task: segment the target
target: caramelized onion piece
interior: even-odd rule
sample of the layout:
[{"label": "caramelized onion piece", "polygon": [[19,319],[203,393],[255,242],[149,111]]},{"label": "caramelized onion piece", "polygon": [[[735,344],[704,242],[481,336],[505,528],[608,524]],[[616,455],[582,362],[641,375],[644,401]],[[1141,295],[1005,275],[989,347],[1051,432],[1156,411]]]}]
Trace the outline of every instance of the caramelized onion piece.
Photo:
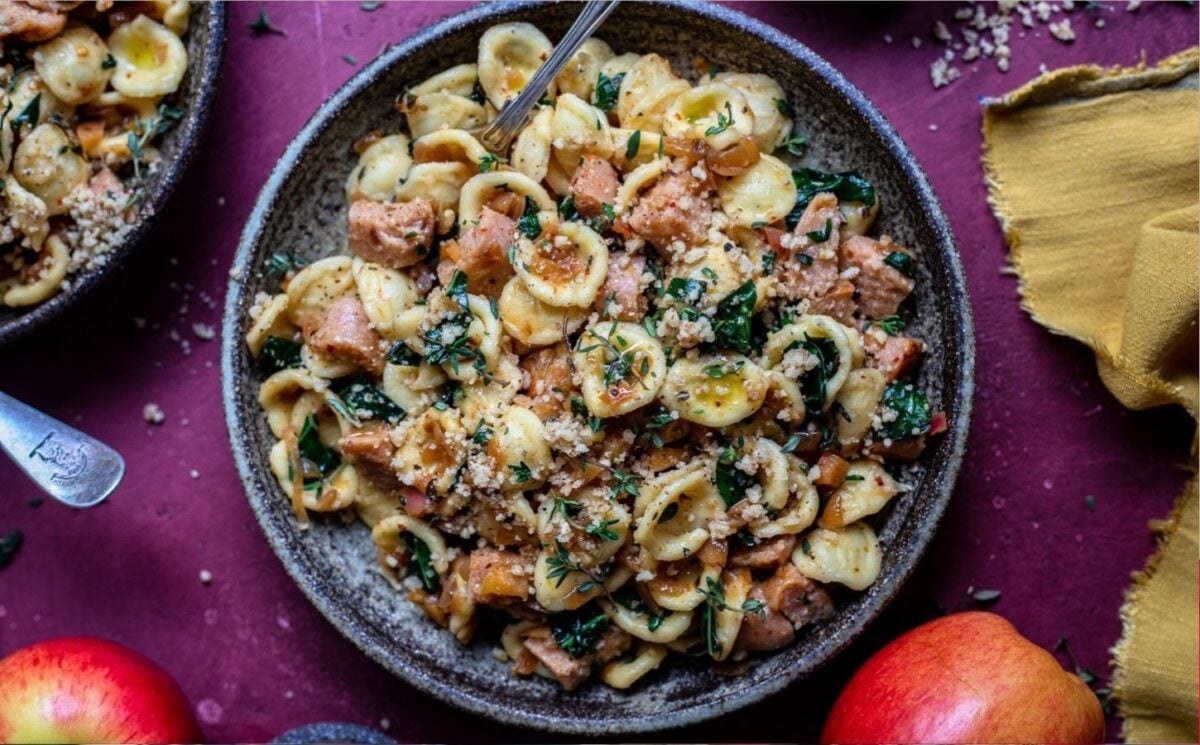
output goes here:
[{"label": "caramelized onion piece", "polygon": [[708,168],[719,175],[729,177],[736,176],[755,163],[760,159],[760,153],[753,137],[743,137],[727,148],[717,151],[708,151],[705,157]]}]

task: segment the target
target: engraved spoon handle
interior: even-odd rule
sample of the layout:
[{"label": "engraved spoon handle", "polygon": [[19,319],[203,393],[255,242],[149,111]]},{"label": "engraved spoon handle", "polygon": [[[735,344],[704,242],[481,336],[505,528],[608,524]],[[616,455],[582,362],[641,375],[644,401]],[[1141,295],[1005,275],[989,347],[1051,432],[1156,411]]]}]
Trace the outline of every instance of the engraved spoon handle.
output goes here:
[{"label": "engraved spoon handle", "polygon": [[125,464],[119,453],[103,443],[5,394],[0,391],[0,448],[49,496],[71,507],[81,508],[93,506],[104,500],[119,484],[125,472]]},{"label": "engraved spoon handle", "polygon": [[520,94],[506,103],[494,122],[483,133],[480,138],[483,144],[493,152],[502,152],[524,124],[533,108],[543,96],[547,88],[587,38],[596,30],[618,5],[621,0],[588,0],[583,10],[545,62],[531,78]]}]

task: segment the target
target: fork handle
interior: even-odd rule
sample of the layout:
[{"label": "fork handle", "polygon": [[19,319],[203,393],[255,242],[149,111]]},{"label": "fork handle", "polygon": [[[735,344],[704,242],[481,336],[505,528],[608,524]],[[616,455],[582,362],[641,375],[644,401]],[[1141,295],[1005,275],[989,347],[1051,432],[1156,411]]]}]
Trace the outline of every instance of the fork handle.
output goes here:
[{"label": "fork handle", "polygon": [[530,113],[552,81],[564,67],[586,39],[596,30],[618,5],[621,0],[588,0],[583,10],[548,58],[532,77],[522,92],[504,106],[493,123],[481,136],[482,143],[492,152],[502,152],[527,120]]}]

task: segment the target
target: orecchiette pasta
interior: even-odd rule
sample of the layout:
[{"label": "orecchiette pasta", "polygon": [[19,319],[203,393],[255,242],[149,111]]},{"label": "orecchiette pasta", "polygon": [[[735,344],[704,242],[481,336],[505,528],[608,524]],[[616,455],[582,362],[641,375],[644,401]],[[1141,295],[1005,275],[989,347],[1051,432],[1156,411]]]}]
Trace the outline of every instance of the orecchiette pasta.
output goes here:
[{"label": "orecchiette pasta", "polygon": [[[825,174],[797,163],[786,91],[766,73],[706,72],[695,87],[658,54],[615,53],[604,40],[587,40],[508,148],[493,152],[472,134],[524,87],[552,48],[548,39],[530,24],[513,22],[486,31],[474,62],[451,67],[404,92],[396,105],[406,115],[407,131],[367,135],[347,183],[346,251],[287,268],[277,294],[261,296],[250,313],[246,345],[266,374],[258,395],[275,442],[266,456],[299,521],[337,510],[355,514],[370,526],[384,575],[462,643],[492,632],[516,675],[549,677],[571,691],[591,675],[620,690],[647,680],[671,652],[733,661],[790,643],[797,631],[834,613],[830,584],[862,591],[879,575],[883,554],[874,531],[903,487],[890,464],[913,459],[938,427],[927,397],[909,378],[921,343],[900,337],[915,253],[866,236],[880,204],[872,185],[856,172]],[[4,187],[31,223],[46,224],[57,187],[12,179]],[[24,127],[21,160],[55,132]],[[489,629],[493,614],[510,619]]]},{"label": "orecchiette pasta", "polygon": [[746,358],[736,355],[712,355],[677,360],[669,369],[660,394],[661,402],[685,420],[711,427],[723,427],[740,421],[753,414],[764,402],[769,385],[760,367]]},{"label": "orecchiette pasta", "polygon": [[346,191],[347,201],[352,202],[362,198],[377,201],[390,201],[407,178],[412,165],[413,159],[409,151],[410,139],[402,134],[392,134],[381,137],[367,146],[359,156],[358,163],[347,178]]},{"label": "orecchiette pasta", "polygon": [[521,92],[532,76],[549,55],[552,45],[543,33],[534,26],[527,23],[509,23],[491,27],[480,39],[478,65],[480,83],[490,102],[499,109],[509,100]]},{"label": "orecchiette pasta", "polygon": [[872,584],[880,571],[882,555],[878,540],[873,530],[864,523],[857,523],[838,530],[818,528],[805,535],[805,539],[792,555],[793,564],[806,576],[819,582],[838,583],[854,590],[863,590]]},{"label": "orecchiette pasta", "polygon": [[115,90],[129,96],[143,98],[167,95],[177,89],[187,68],[188,60],[187,51],[178,35],[143,14],[131,21],[118,27],[108,39],[108,48],[116,63],[110,82]]},{"label": "orecchiette pasta", "polygon": [[603,418],[615,417],[631,412],[652,402],[662,387],[667,370],[665,354],[660,343],[642,327],[634,324],[611,321],[589,327],[578,340],[573,363],[581,378],[580,387],[583,405],[592,416]]},{"label": "orecchiette pasta", "polygon": [[666,110],[663,122],[665,133],[670,136],[696,140],[703,139],[709,147],[718,150],[728,147],[740,138],[753,135],[754,129],[754,115],[745,98],[736,88],[720,83],[711,83],[691,89],[677,97]]}]

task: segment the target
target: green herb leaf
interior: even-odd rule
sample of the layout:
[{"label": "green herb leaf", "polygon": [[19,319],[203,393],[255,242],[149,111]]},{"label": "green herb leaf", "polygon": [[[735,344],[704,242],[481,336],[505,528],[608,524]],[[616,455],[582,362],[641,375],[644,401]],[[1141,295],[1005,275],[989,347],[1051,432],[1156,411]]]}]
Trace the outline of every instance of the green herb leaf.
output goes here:
[{"label": "green herb leaf", "polygon": [[268,336],[263,346],[259,359],[259,364],[270,373],[277,372],[284,369],[297,368],[302,366],[301,351],[302,345],[298,342],[280,336]]},{"label": "green herb leaf", "polygon": [[792,177],[797,190],[797,201],[791,213],[787,216],[786,223],[789,228],[794,228],[807,206],[818,193],[831,192],[842,202],[858,202],[869,206],[875,204],[876,196],[872,185],[855,172],[828,173],[808,168],[792,170]]},{"label": "green herb leaf", "polygon": [[824,408],[827,382],[836,374],[838,363],[838,353],[835,343],[830,339],[823,337],[813,337],[806,334],[805,339],[788,348],[800,347],[817,359],[817,365],[802,376],[799,382],[807,410],[811,412],[821,412]]},{"label": "green herb leaf", "polygon": [[899,440],[928,433],[931,425],[931,413],[926,395],[911,384],[898,381],[888,384],[882,399],[882,407],[895,413],[894,420],[884,422],[880,430],[884,437],[894,440]]},{"label": "green herb leaf", "polygon": [[637,155],[640,148],[641,134],[641,130],[635,130],[629,137],[626,144],[625,157],[627,161],[632,161]]},{"label": "green herb leaf", "polygon": [[730,102],[726,100],[725,107],[726,113],[717,112],[717,124],[706,129],[704,133],[705,137],[713,136],[722,133],[735,123],[733,116]]},{"label": "green herb leaf", "polygon": [[272,255],[268,263],[267,271],[269,277],[276,279],[283,277],[290,271],[294,271],[299,269],[306,265],[306,262],[296,257],[290,253],[277,253]]},{"label": "green herb leaf", "polygon": [[486,96],[478,79],[476,79],[473,84],[472,90],[468,98],[476,103],[483,105],[486,101]]},{"label": "green herb leaf", "polygon": [[341,59],[348,64],[353,66],[357,65],[357,59],[353,55],[346,53],[341,54]]},{"label": "green herb leaf", "polygon": [[829,240],[833,227],[831,218],[827,218],[822,230],[806,232],[806,236],[815,243],[823,243]]},{"label": "green herb leaf", "polygon": [[427,592],[436,592],[440,587],[440,578],[434,568],[430,548],[422,539],[411,533],[406,532],[402,534],[411,549],[412,559],[416,563],[417,575]]},{"label": "green herb leaf", "polygon": [[755,484],[754,477],[737,468],[736,464],[739,459],[738,453],[731,448],[726,448],[718,459],[715,470],[715,483],[726,508],[730,508],[745,497],[746,491]]},{"label": "green herb leaf", "polygon": [[526,196],[524,212],[517,225],[518,230],[530,240],[536,240],[541,234],[542,230],[538,216],[538,206],[531,198]]},{"label": "green herb leaf", "polygon": [[808,147],[808,141],[806,135],[797,133],[784,142],[784,146],[791,155],[798,157],[802,157],[807,153]]},{"label": "green herb leaf", "polygon": [[304,467],[303,483],[307,484],[319,481],[333,473],[341,465],[341,458],[337,451],[324,445],[320,440],[315,418],[310,414],[306,419],[298,438],[298,448]]},{"label": "green herb leaf", "polygon": [[872,321],[871,325],[879,328],[889,335],[896,336],[905,327],[906,323],[902,317],[893,314],[880,319]]},{"label": "green herb leaf", "polygon": [[101,64],[101,68],[106,70],[115,68],[117,64],[116,60],[111,54],[107,54]]},{"label": "green herb leaf", "polygon": [[624,74],[623,72],[612,77],[599,73],[594,96],[594,105],[602,111],[608,112],[612,110],[616,104]]},{"label": "green herb leaf", "polygon": [[1085,505],[1089,512],[1094,512],[1096,507],[1096,500],[1095,496],[1090,494],[1085,496]]},{"label": "green herb leaf", "polygon": [[367,12],[372,12],[382,7],[383,3],[378,0],[363,0],[360,4],[360,8]]},{"label": "green herb leaf", "polygon": [[743,354],[750,354],[754,348],[751,332],[754,307],[757,301],[757,293],[753,279],[747,281],[718,302],[713,329],[716,344],[736,350]]},{"label": "green herb leaf", "polygon": [[506,161],[493,153],[486,153],[481,158],[478,167],[480,173],[486,173],[491,171],[497,169],[500,164]]},{"label": "green herb leaf", "polygon": [[40,117],[40,113],[41,93],[37,93],[26,105],[17,117],[13,118],[10,123],[14,135],[19,134],[22,127],[27,125],[31,128],[36,127]]},{"label": "green herb leaf", "polygon": [[778,99],[774,99],[776,107],[780,114],[790,118],[793,116],[793,111],[789,103],[786,99],[780,98]]},{"label": "green herb leaf", "polygon": [[369,420],[381,420],[394,425],[402,421],[406,416],[406,411],[385,394],[368,377],[354,377],[338,384],[334,389],[335,394],[342,400],[353,414],[360,419]]},{"label": "green herb leaf", "polygon": [[565,221],[573,221],[579,219],[579,214],[575,206],[573,196],[567,196],[558,204],[558,212],[561,218]]},{"label": "green herb leaf", "polygon": [[12,562],[23,543],[24,538],[21,530],[15,530],[0,536],[0,568],[7,567]]},{"label": "green herb leaf", "polygon": [[620,540],[620,535],[610,528],[619,521],[615,519],[611,519],[598,523],[589,524],[585,529],[586,533],[597,537],[604,541],[616,541]]},{"label": "green herb leaf", "polygon": [[249,24],[249,28],[255,36],[261,36],[267,34],[275,34],[283,36],[287,35],[286,31],[273,25],[267,15],[265,7],[260,7],[259,13],[254,20]]},{"label": "green herb leaf", "polygon": [[606,614],[593,606],[590,610],[586,607],[578,611],[552,614],[549,621],[552,634],[556,644],[572,657],[577,659],[588,655],[595,651],[597,644],[608,627],[609,620]]},{"label": "green herb leaf", "polygon": [[419,366],[421,359],[419,355],[405,344],[402,340],[397,340],[389,350],[387,357],[387,362],[398,366],[415,367]]},{"label": "green herb leaf", "polygon": [[762,257],[762,266],[764,276],[772,276],[778,257],[778,255],[773,251],[766,251]]},{"label": "green herb leaf", "polygon": [[523,461],[518,464],[510,465],[509,468],[512,472],[515,481],[518,485],[532,480],[532,475],[531,468]]},{"label": "green herb leaf", "polygon": [[893,251],[884,258],[884,263],[911,278],[915,278],[916,274],[915,263],[911,256],[903,252],[897,251]]},{"label": "green herb leaf", "polygon": [[678,301],[677,310],[681,318],[686,321],[697,321],[702,314],[696,306],[700,303],[708,287],[707,283],[701,280],[677,277],[672,279],[667,286],[666,295]]}]

